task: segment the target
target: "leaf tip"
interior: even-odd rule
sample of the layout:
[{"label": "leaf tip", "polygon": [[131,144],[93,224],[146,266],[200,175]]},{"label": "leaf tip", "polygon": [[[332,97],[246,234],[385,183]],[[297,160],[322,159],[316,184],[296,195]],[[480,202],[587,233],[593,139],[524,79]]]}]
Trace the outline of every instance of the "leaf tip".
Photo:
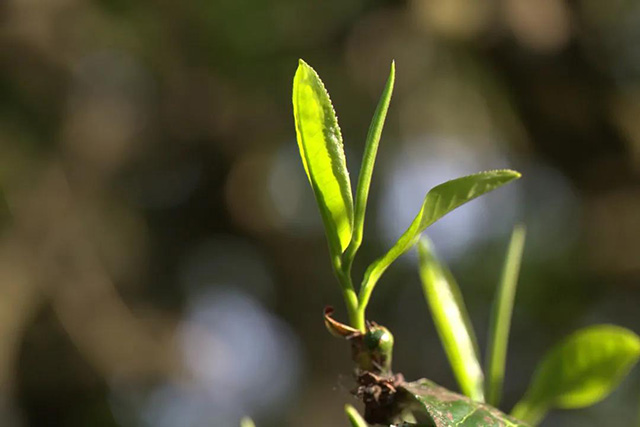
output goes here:
[{"label": "leaf tip", "polygon": [[299,58],[298,61],[298,65],[295,76],[296,77],[300,76],[302,78],[307,76],[309,71],[313,71],[313,68],[306,62],[301,58]]},{"label": "leaf tip", "polygon": [[521,178],[522,174],[520,172],[513,170],[508,170],[512,175],[515,178],[513,179],[517,179]]},{"label": "leaf tip", "polygon": [[522,174],[520,172],[510,169],[495,169],[493,170],[489,170],[485,172],[480,172],[480,174],[486,173],[491,174],[497,175],[508,178],[511,180],[513,180],[521,178]]},{"label": "leaf tip", "polygon": [[424,234],[420,236],[418,243],[418,248],[419,252],[424,253],[428,253],[432,251],[432,245],[431,240]]},{"label": "leaf tip", "polygon": [[395,60],[394,58],[391,62],[391,64],[389,76],[389,83],[387,84],[390,84],[392,88],[395,83],[395,73],[396,69]]},{"label": "leaf tip", "polygon": [[493,174],[495,175],[493,176],[498,176],[507,182],[513,181],[521,178],[522,176],[523,175],[519,172],[511,169],[497,169],[495,170],[487,171],[488,173]]},{"label": "leaf tip", "polygon": [[244,416],[240,421],[240,427],[256,427],[254,422],[253,419],[247,416]]}]

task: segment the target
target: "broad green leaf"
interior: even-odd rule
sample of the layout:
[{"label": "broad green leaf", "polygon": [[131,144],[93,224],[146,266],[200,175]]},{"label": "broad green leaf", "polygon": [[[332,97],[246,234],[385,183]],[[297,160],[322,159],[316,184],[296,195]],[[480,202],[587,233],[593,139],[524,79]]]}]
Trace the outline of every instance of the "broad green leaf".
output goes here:
[{"label": "broad green leaf", "polygon": [[455,427],[528,427],[526,424],[486,404],[474,401],[466,397],[450,391],[426,379],[422,379],[411,383],[406,383],[400,387],[405,392],[403,396],[404,402],[413,413],[418,422],[417,424],[404,424],[408,426]]},{"label": "broad green leaf", "polygon": [[249,417],[243,417],[240,422],[240,427],[256,427],[254,421]]},{"label": "broad green leaf", "polygon": [[549,409],[554,408],[568,409],[585,407],[597,403],[611,393],[628,373],[640,356],[640,338],[633,332],[624,328],[612,325],[599,325],[582,329],[570,336],[547,353],[536,370],[529,388],[523,399],[517,404],[512,413],[516,417],[526,420],[535,425],[541,420]]},{"label": "broad green leaf", "polygon": [[484,393],[483,374],[479,360],[475,335],[459,288],[448,269],[436,259],[429,241],[425,238],[421,238],[418,248],[419,252],[420,272],[424,293],[432,315],[438,333],[454,373],[463,393],[476,401],[484,401]]},{"label": "broad green leaf", "polygon": [[387,82],[374,114],[368,133],[356,192],[354,224],[352,239],[346,254],[345,253],[346,262],[351,263],[362,241],[363,236],[364,220],[372,175],[374,167],[379,144],[394,86],[395,78],[395,62],[392,62],[391,69]]},{"label": "broad green leaf", "polygon": [[368,425],[356,409],[351,405],[347,404],[345,407],[345,412],[347,416],[352,427],[368,427]]},{"label": "broad green leaf", "polygon": [[339,256],[347,247],[351,239],[353,220],[353,203],[350,182],[344,154],[342,137],[335,113],[328,94],[317,73],[301,59],[294,78],[293,89],[293,107],[298,145],[304,168],[316,197],[333,257]]},{"label": "broad green leaf", "polygon": [[386,269],[401,255],[408,251],[417,241],[420,234],[429,226],[449,212],[466,203],[511,181],[520,177],[520,173],[510,170],[495,170],[474,174],[449,181],[435,187],[428,192],[418,214],[405,232],[388,252],[370,265],[365,273],[363,284],[360,294],[360,304],[361,310],[365,308],[375,285]]},{"label": "broad green leaf", "polygon": [[495,406],[499,405],[501,397],[504,378],[510,326],[520,267],[525,242],[526,230],[524,226],[520,225],[515,227],[512,233],[503,268],[500,282],[493,303],[489,332],[486,363],[487,385],[487,402]]}]

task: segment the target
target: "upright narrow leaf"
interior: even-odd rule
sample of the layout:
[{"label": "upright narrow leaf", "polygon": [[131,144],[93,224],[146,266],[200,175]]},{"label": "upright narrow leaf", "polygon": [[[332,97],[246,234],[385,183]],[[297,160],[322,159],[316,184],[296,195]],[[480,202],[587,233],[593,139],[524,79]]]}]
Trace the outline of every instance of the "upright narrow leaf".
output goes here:
[{"label": "upright narrow leaf", "polygon": [[590,406],[605,398],[624,378],[640,356],[640,338],[633,332],[621,327],[610,325],[600,325],[585,328],[575,333],[553,348],[543,359],[536,370],[526,396],[515,406],[512,415],[536,425],[551,408],[569,409]]},{"label": "upright narrow leaf", "polygon": [[256,427],[254,421],[249,417],[243,417],[240,422],[240,427]]},{"label": "upright narrow leaf", "polygon": [[353,220],[353,203],[350,182],[344,154],[342,137],[335,113],[328,94],[318,74],[301,59],[294,78],[293,89],[293,106],[297,138],[300,153],[305,170],[316,197],[333,257],[341,255],[351,240]]},{"label": "upright narrow leaf", "polygon": [[422,280],[423,290],[433,318],[437,331],[457,380],[464,394],[477,401],[484,401],[484,394],[483,375],[478,356],[476,338],[460,291],[451,274],[446,267],[439,262],[434,255],[428,240],[424,237],[419,244],[420,275]]},{"label": "upright narrow leaf", "polygon": [[349,420],[351,427],[368,427],[368,425],[364,419],[352,405],[347,404],[345,407],[345,412]]},{"label": "upright narrow leaf", "polygon": [[356,192],[354,226],[353,233],[353,237],[346,254],[347,262],[351,262],[362,241],[365,214],[372,175],[374,167],[379,144],[394,86],[395,78],[395,62],[392,62],[391,69],[387,82],[371,122],[368,133]]},{"label": "upright narrow leaf", "polygon": [[495,406],[499,405],[501,396],[504,377],[510,326],[521,261],[525,242],[526,228],[521,225],[514,228],[503,267],[501,279],[493,303],[489,332],[486,363],[487,383],[487,402]]},{"label": "upright narrow leaf", "polygon": [[483,403],[473,401],[466,397],[452,392],[426,379],[422,379],[411,383],[405,383],[401,388],[404,400],[403,404],[412,409],[415,417],[419,420],[419,424],[403,424],[407,426],[458,427],[528,427],[525,423],[505,414],[493,407]]},{"label": "upright narrow leaf", "polygon": [[360,294],[360,307],[366,307],[374,286],[387,268],[401,255],[410,249],[416,242],[420,234],[429,226],[452,210],[521,176],[518,172],[510,170],[493,170],[495,171],[482,172],[452,180],[439,185],[429,191],[418,214],[405,232],[388,252],[370,265],[365,273],[363,284]]}]

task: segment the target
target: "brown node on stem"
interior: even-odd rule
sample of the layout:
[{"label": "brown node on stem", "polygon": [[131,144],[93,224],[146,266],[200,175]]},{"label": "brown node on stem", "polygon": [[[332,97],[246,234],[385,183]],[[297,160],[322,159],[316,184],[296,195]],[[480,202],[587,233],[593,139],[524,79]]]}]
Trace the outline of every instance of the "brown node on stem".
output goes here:
[{"label": "brown node on stem", "polygon": [[389,420],[394,420],[399,412],[397,401],[398,387],[405,383],[402,374],[393,374],[391,368],[393,337],[388,329],[372,321],[367,321],[364,333],[333,318],[334,310],[330,305],[324,308],[324,322],[329,332],[334,336],[348,340],[351,344],[352,358],[356,365],[355,372],[357,387],[351,392],[365,404],[365,419],[368,423],[390,425]]},{"label": "brown node on stem", "polygon": [[368,371],[364,371],[359,374],[356,379],[358,385],[352,393],[365,404],[365,411],[364,416],[366,421],[371,424],[376,424],[389,425],[390,421],[394,420],[401,411],[399,407],[397,398],[398,389],[404,382],[404,378],[402,374],[388,375],[377,375]]}]

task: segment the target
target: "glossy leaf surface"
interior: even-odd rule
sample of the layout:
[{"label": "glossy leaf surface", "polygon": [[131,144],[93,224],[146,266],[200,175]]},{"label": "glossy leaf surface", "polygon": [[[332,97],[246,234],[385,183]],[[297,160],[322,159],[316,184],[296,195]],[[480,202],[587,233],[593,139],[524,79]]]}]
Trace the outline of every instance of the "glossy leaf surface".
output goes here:
[{"label": "glossy leaf surface", "polygon": [[415,424],[405,424],[405,426],[460,427],[527,427],[527,424],[523,423],[491,406],[483,403],[476,402],[466,397],[448,390],[426,379],[422,379],[411,383],[407,383],[401,387],[406,393],[405,397],[406,403],[419,421]]},{"label": "glossy leaf surface", "polygon": [[360,294],[360,301],[361,307],[366,307],[372,290],[380,277],[389,266],[401,255],[408,251],[417,241],[420,235],[426,228],[445,215],[460,206],[511,181],[520,177],[518,172],[510,170],[494,170],[470,175],[452,180],[439,185],[430,190],[426,196],[419,212],[409,227],[388,252],[380,258],[373,262],[367,269]]},{"label": "glossy leaf surface", "polygon": [[345,158],[341,133],[333,107],[328,94],[318,74],[301,59],[294,78],[293,91],[293,107],[298,145],[304,168],[314,192],[318,204],[333,257],[341,255],[350,242],[353,223],[353,204],[350,181]]},{"label": "glossy leaf surface", "polygon": [[554,407],[567,409],[584,407],[597,403],[613,391],[640,357],[640,338],[633,332],[621,327],[610,325],[599,325],[583,329],[570,336],[547,353],[536,370],[529,389],[522,401],[517,404],[513,411],[513,415],[536,424],[542,419],[548,410]]},{"label": "glossy leaf surface", "polygon": [[449,270],[436,257],[428,240],[424,237],[420,242],[418,248],[419,253],[420,273],[424,294],[428,304],[439,336],[459,385],[464,394],[477,401],[484,401],[484,378],[478,355],[476,338],[459,288]]}]

